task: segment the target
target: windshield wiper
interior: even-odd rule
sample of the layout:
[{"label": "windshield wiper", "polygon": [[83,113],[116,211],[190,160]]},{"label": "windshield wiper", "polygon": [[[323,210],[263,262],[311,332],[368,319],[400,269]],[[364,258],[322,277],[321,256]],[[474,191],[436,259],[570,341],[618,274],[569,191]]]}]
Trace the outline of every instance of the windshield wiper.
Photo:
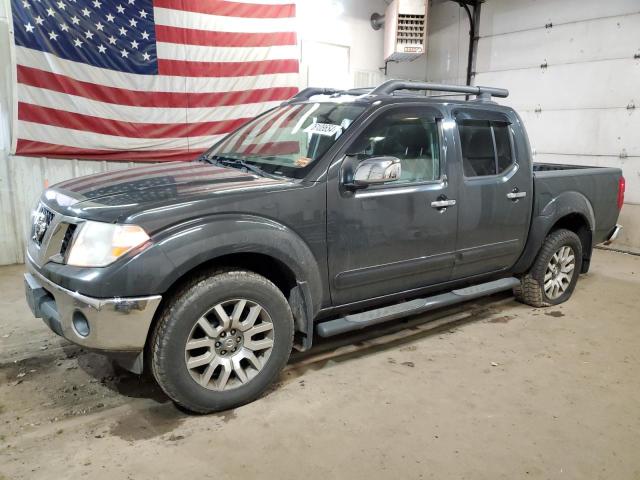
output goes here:
[{"label": "windshield wiper", "polygon": [[275,179],[279,179],[282,177],[272,174],[268,173],[263,170],[259,167],[253,164],[248,163],[240,158],[219,156],[220,155],[215,155],[210,157],[203,157],[203,159],[209,163],[219,164],[219,165],[232,167],[233,168],[243,168],[262,177],[265,177]]}]

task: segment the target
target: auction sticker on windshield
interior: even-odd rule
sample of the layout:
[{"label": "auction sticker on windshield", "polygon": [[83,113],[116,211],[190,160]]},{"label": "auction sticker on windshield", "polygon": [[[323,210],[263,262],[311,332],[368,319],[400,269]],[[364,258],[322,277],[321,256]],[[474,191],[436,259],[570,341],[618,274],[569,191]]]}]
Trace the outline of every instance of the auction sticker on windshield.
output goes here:
[{"label": "auction sticker on windshield", "polygon": [[324,123],[313,123],[307,127],[303,130],[305,133],[316,134],[330,137],[335,135],[339,135],[342,131],[342,127],[339,125]]}]

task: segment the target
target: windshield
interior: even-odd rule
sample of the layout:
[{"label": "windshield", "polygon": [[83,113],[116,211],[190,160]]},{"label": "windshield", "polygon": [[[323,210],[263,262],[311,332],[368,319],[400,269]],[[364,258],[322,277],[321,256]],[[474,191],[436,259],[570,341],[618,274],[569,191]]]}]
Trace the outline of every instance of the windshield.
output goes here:
[{"label": "windshield", "polygon": [[269,174],[300,178],[304,175],[308,167],[323,155],[340,136],[367,107],[362,105],[327,103],[305,103],[281,106],[250,122],[225,138],[204,155],[204,159],[224,161],[242,160],[246,164],[257,167],[262,171]]}]

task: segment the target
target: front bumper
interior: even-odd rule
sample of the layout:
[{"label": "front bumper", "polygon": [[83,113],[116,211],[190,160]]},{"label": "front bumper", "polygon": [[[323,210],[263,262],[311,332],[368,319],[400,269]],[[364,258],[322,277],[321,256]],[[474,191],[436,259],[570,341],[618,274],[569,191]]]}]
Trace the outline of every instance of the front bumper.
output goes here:
[{"label": "front bumper", "polygon": [[101,299],[89,297],[66,289],[52,282],[37,272],[33,266],[28,262],[29,273],[25,273],[25,291],[28,303],[35,317],[42,318],[52,331],[72,342],[91,349],[122,352],[139,352],[143,350],[151,323],[162,297],[158,295],[133,298],[113,298]]}]

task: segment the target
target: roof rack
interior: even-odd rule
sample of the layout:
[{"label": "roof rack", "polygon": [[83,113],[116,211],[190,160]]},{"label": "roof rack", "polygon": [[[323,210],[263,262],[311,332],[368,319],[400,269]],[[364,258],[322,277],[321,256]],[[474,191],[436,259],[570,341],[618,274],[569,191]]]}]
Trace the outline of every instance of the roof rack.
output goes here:
[{"label": "roof rack", "polygon": [[305,101],[316,95],[337,95],[341,94],[352,95],[362,95],[370,93],[374,87],[362,88],[344,89],[326,88],[308,87],[300,91],[286,102]]},{"label": "roof rack", "polygon": [[399,90],[407,90],[438,91],[451,92],[476,95],[480,101],[490,101],[493,96],[497,97],[506,98],[509,93],[507,89],[478,86],[465,86],[441,84],[400,80],[388,80],[372,90],[369,95],[390,95]]},{"label": "roof rack", "polygon": [[391,95],[395,92],[401,90],[424,91],[439,91],[464,94],[469,95],[476,95],[479,101],[491,101],[491,97],[497,97],[506,98],[509,93],[507,89],[478,86],[463,86],[401,80],[389,80],[376,87],[346,89],[324,88],[309,87],[302,90],[284,103],[288,103],[309,100],[312,96],[319,95],[338,95],[342,94],[349,95]]}]

